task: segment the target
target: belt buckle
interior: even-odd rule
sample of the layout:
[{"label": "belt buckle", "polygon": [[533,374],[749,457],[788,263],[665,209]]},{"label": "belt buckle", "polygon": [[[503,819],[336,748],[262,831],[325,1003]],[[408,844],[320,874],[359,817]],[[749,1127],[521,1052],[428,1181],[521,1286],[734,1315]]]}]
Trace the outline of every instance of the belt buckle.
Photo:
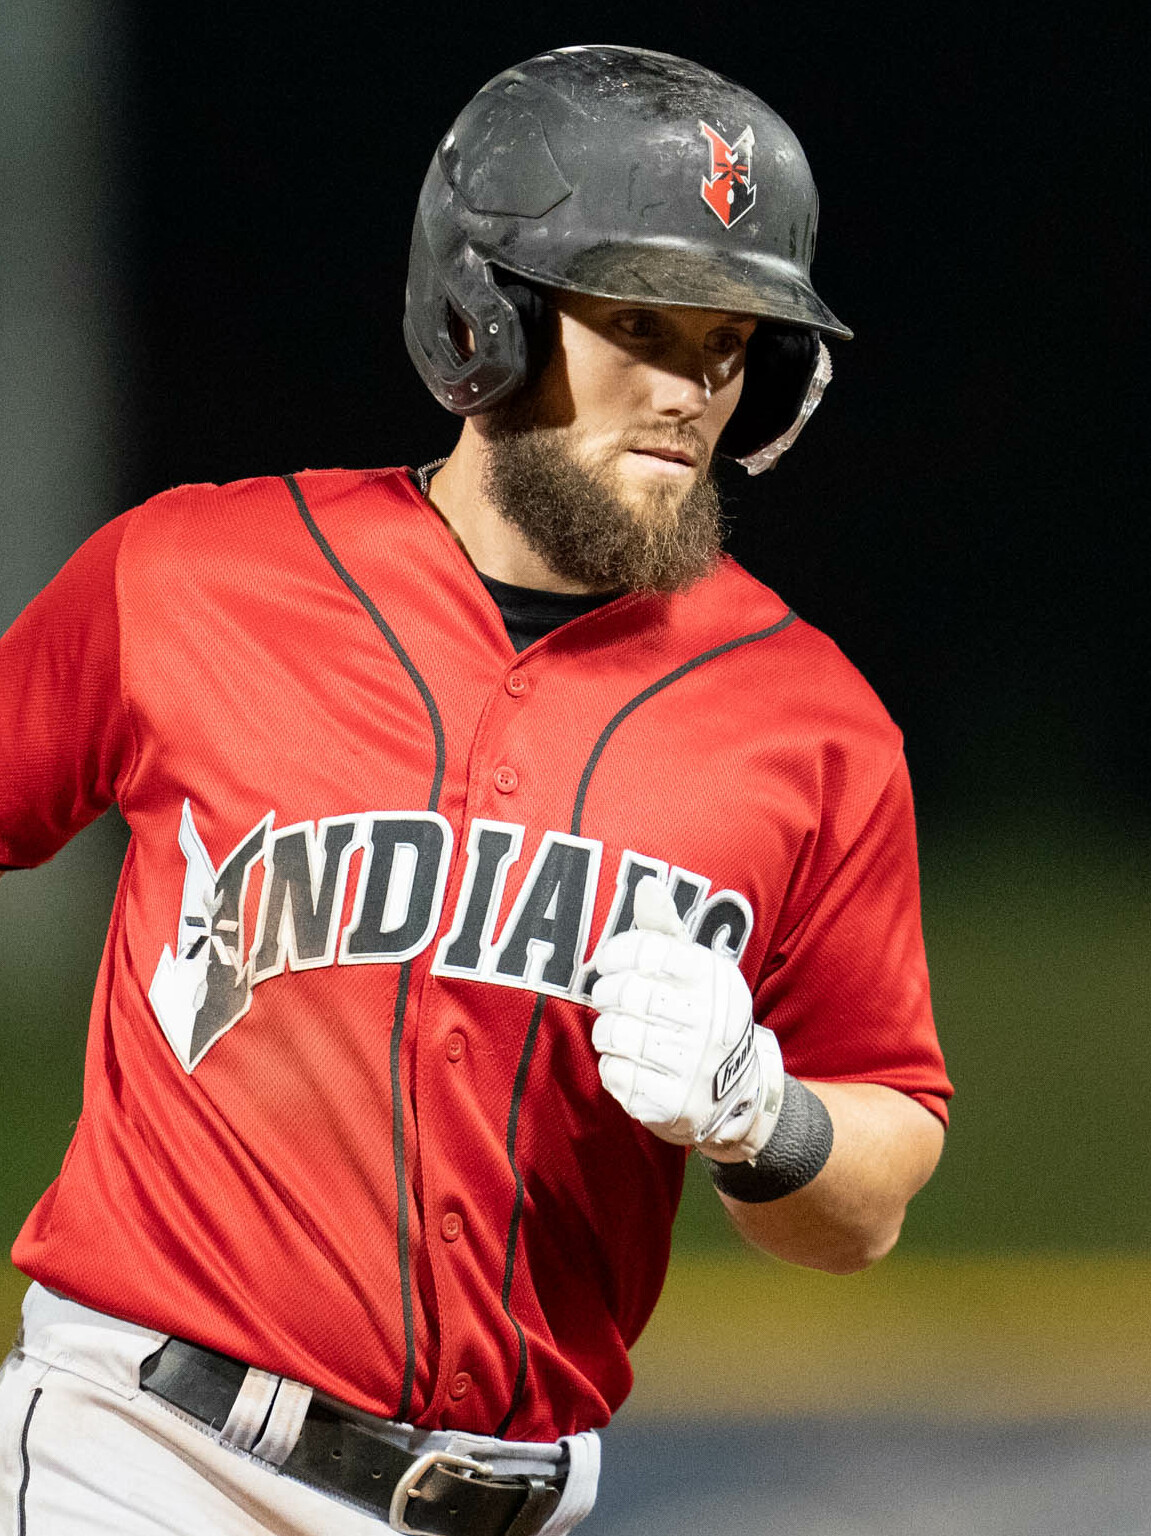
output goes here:
[{"label": "belt buckle", "polygon": [[491,1477],[494,1470],[491,1465],[467,1456],[432,1451],[419,1456],[397,1482],[392,1494],[388,1518],[390,1526],[404,1536],[426,1536],[419,1528],[410,1526],[406,1521],[407,1507],[410,1499],[422,1497],[417,1484],[436,1465],[454,1468]]}]

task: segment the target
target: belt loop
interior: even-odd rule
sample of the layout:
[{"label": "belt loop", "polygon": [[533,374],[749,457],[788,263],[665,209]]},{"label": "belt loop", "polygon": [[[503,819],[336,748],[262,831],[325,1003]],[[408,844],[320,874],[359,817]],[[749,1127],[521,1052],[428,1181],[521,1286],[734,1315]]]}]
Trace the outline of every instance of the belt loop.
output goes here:
[{"label": "belt loop", "polygon": [[263,1435],[251,1449],[254,1455],[276,1466],[281,1466],[292,1452],[300,1436],[313,1391],[311,1387],[287,1378],[281,1378]]},{"label": "belt loop", "polygon": [[220,1441],[248,1452],[260,1433],[274,1400],[281,1378],[250,1366],[220,1434]]},{"label": "belt loop", "polygon": [[601,1443],[598,1435],[593,1429],[562,1437],[559,1442],[568,1452],[568,1471],[560,1502],[548,1517],[538,1536],[563,1536],[590,1513],[596,1501],[601,1455]]},{"label": "belt loop", "polygon": [[504,1532],[504,1536],[536,1536],[542,1527],[545,1516],[558,1504],[560,1495],[554,1486],[549,1486],[542,1477],[530,1475],[525,1478],[528,1484],[527,1497],[511,1523]]}]

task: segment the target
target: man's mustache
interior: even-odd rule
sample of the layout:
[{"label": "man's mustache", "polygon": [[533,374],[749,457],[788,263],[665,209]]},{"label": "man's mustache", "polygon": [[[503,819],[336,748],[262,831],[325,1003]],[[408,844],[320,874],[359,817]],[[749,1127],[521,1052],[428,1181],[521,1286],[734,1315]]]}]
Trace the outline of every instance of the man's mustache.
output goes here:
[{"label": "man's mustache", "polygon": [[619,451],[644,451],[687,456],[697,469],[707,469],[711,456],[710,449],[702,434],[690,425],[684,425],[676,428],[656,427],[644,429],[633,429],[622,434],[617,440]]}]

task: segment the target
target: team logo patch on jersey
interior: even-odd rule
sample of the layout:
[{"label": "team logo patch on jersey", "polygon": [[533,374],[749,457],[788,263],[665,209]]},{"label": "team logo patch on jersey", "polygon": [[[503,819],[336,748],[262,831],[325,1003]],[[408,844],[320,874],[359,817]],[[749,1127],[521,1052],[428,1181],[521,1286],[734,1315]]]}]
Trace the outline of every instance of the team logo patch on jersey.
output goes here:
[{"label": "team logo patch on jersey", "polygon": [[727,228],[733,225],[751,209],[756,199],[756,187],[751,181],[751,159],[755,140],[751,126],[746,127],[732,145],[714,128],[700,120],[699,129],[710,147],[710,175],[702,176],[700,192],[702,199]]}]

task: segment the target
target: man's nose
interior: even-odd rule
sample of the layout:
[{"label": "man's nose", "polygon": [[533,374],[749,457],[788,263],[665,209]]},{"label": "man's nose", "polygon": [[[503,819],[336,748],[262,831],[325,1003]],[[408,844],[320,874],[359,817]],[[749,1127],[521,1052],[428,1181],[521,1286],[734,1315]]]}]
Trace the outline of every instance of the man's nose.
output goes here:
[{"label": "man's nose", "polygon": [[661,416],[679,420],[695,420],[704,414],[711,400],[712,390],[707,374],[705,358],[682,350],[674,358],[669,356],[661,360],[661,365],[654,367],[651,387],[653,409]]}]

